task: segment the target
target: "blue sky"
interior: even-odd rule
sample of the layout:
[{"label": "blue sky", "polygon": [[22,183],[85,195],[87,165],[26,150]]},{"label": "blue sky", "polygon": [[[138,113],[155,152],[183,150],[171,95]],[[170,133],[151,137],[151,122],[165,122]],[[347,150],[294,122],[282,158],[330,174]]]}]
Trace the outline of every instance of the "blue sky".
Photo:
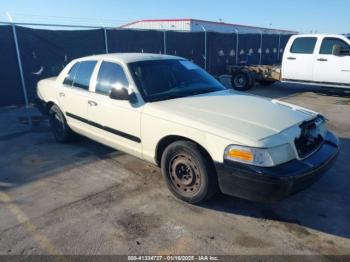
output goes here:
[{"label": "blue sky", "polygon": [[270,27],[271,23],[273,28],[289,29],[304,32],[314,31],[332,33],[350,33],[350,0],[344,0],[251,0],[247,1],[225,0],[101,0],[58,0],[54,1],[48,0],[0,0],[0,21],[6,20],[5,11],[10,12],[15,20],[40,22],[89,23],[96,24],[101,23],[107,26],[115,26],[135,20],[144,19],[171,18],[192,18],[217,21],[221,19],[226,22],[265,27]]}]

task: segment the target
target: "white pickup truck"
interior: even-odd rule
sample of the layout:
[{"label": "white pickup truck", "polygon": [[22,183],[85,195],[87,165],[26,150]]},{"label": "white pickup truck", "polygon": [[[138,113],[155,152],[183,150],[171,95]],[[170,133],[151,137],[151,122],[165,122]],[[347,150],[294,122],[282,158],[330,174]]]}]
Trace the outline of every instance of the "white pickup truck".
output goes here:
[{"label": "white pickup truck", "polygon": [[256,201],[277,201],[306,188],[318,179],[331,164],[338,154],[339,142],[335,135],[326,130],[324,117],[315,112],[293,105],[282,102],[239,93],[227,89],[207,72],[185,59],[171,56],[148,54],[110,54],[77,59],[68,64],[58,77],[40,81],[37,88],[38,104],[41,111],[48,114],[54,136],[58,142],[67,142],[73,138],[72,132],[78,133],[111,147],[125,152],[160,166],[166,182],[172,193],[179,198],[190,203],[196,203],[207,200],[219,189],[224,193]]},{"label": "white pickup truck", "polygon": [[255,82],[259,82],[264,85],[272,84],[277,81],[316,85],[328,87],[345,88],[350,88],[350,41],[346,36],[340,35],[295,35],[290,38],[285,48],[282,62],[282,66],[263,66],[259,65],[253,66],[229,66],[228,69],[232,76],[232,84],[235,89],[242,91],[248,90],[253,86]]}]

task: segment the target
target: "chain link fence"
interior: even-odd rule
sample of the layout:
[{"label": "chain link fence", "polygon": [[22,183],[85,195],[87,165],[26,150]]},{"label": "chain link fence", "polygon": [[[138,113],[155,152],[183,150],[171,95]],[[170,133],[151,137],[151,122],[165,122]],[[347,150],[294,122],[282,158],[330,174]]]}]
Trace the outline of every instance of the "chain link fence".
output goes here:
[{"label": "chain link fence", "polygon": [[17,23],[0,22],[0,84],[1,88],[0,107],[15,105],[28,105],[34,101],[36,85],[39,80],[57,75],[72,59],[95,54],[125,52],[163,53],[184,57],[205,68],[213,75],[225,74],[227,65],[232,64],[276,64],[280,63],[283,51],[290,35],[270,34],[259,32],[255,34],[241,34],[237,31],[233,34],[227,34],[211,32],[189,32],[142,30],[131,30],[102,27],[51,24]]}]

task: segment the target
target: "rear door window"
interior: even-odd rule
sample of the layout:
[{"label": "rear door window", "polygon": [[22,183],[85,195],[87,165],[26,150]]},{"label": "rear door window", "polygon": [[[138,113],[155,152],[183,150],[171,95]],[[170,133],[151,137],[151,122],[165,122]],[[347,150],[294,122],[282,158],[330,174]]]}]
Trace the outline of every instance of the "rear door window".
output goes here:
[{"label": "rear door window", "polygon": [[295,39],[291,48],[291,53],[302,54],[313,54],[316,45],[317,39],[316,37],[300,37]]},{"label": "rear door window", "polygon": [[79,68],[77,70],[72,86],[78,88],[86,90],[89,90],[89,86],[91,77],[95,67],[97,63],[97,61],[82,61],[84,62],[80,62]]},{"label": "rear door window", "polygon": [[331,55],[333,50],[333,46],[335,45],[339,45],[343,50],[350,50],[350,46],[347,43],[340,39],[336,38],[325,38],[322,42],[322,44],[320,50],[320,54],[329,55]]}]

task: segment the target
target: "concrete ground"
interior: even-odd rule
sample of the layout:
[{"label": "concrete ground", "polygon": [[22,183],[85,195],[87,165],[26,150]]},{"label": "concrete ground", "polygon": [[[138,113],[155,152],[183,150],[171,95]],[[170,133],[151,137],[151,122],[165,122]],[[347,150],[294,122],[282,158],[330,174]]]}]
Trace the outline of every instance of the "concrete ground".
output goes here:
[{"label": "concrete ground", "polygon": [[277,98],[321,112],[330,120],[328,126],[340,137],[342,144],[341,154],[334,167],[317,183],[307,190],[279,203],[273,204],[258,204],[218,194],[214,199],[200,206],[189,205],[174,198],[167,189],[159,169],[140,160],[83,138],[72,144],[67,145],[57,144],[49,131],[48,124],[36,111],[32,112],[34,126],[30,131],[22,109],[1,109],[0,114],[0,254],[208,254],[222,255],[231,254],[350,254],[350,95],[326,92],[322,89],[278,84],[271,87],[255,87],[250,93]]}]

